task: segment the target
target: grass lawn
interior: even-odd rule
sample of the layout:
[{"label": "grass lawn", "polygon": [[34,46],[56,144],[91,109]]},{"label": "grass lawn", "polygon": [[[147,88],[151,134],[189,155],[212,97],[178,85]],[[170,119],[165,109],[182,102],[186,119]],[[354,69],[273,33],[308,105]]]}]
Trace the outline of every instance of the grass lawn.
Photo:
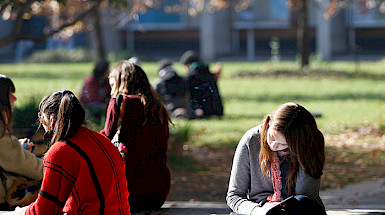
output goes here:
[{"label": "grass lawn", "polygon": [[[259,124],[266,114],[272,111],[281,104],[290,101],[299,103],[312,112],[319,112],[323,116],[316,119],[320,129],[325,135],[330,135],[330,142],[326,142],[328,157],[328,163],[337,168],[327,170],[332,176],[325,179],[329,181],[341,173],[340,168],[353,168],[358,163],[348,162],[364,156],[364,167],[384,167],[385,161],[385,152],[360,152],[360,143],[378,143],[382,137],[382,132],[377,128],[383,128],[385,124],[385,77],[384,73],[385,61],[380,62],[362,62],[358,65],[351,62],[317,62],[313,63],[309,72],[304,73],[298,72],[298,65],[293,62],[284,62],[274,65],[269,62],[255,63],[223,62],[223,70],[219,83],[219,89],[224,103],[225,113],[224,117],[192,121],[175,120],[175,129],[181,126],[186,126],[190,128],[190,138],[186,145],[191,148],[203,147],[216,148],[227,148],[233,150],[244,133],[250,128]],[[76,64],[32,64],[0,65],[0,73],[10,76],[16,85],[16,96],[18,100],[15,104],[17,109],[21,107],[32,97],[38,97],[39,102],[42,97],[54,91],[67,89],[72,90],[76,95],[80,92],[84,77],[92,73],[93,63],[78,63]],[[334,142],[334,137],[362,127],[370,127],[376,129],[375,134],[362,135],[351,148],[342,146],[336,148],[335,144],[343,144],[345,139],[341,138]],[[148,75],[151,82],[157,77],[156,62],[144,62],[143,68]],[[364,178],[385,177],[384,168],[380,171],[372,172],[365,176],[352,175],[348,180],[355,177]],[[180,73],[184,74],[182,65],[176,63],[176,67]],[[323,187],[330,187],[337,186],[335,180]],[[341,158],[340,152],[352,150]],[[339,186],[349,182],[339,181]],[[96,131],[101,126],[95,126]]]}]

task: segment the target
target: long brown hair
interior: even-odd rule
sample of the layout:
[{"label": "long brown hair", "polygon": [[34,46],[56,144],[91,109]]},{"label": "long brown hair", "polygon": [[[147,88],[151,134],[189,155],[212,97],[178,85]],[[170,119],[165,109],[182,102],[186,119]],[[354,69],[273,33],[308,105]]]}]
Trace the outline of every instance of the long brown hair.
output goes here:
[{"label": "long brown hair", "polygon": [[[9,94],[11,93],[15,93],[15,87],[11,79],[8,77],[4,75],[0,74],[0,120],[5,124],[5,128],[10,131],[11,131],[13,118],[11,107]],[[0,134],[0,138],[4,136],[4,132],[3,134]]]},{"label": "long brown hair", "polygon": [[[45,114],[48,118],[45,123],[53,133],[51,140],[51,145],[59,140],[64,140],[75,135],[78,130],[82,125],[85,121],[85,112],[82,106],[79,101],[71,91],[66,90],[57,92],[45,97],[40,103],[39,108],[39,115],[40,125],[45,120],[43,116]],[[53,127],[51,127],[50,119],[53,117],[54,123]]]},{"label": "long brown hair", "polygon": [[261,148],[259,158],[262,172],[266,175],[270,175],[270,168],[272,157],[272,152],[267,143],[267,130],[271,127],[284,135],[287,143],[290,154],[291,170],[287,177],[287,186],[290,193],[294,192],[299,166],[305,171],[305,173],[315,178],[320,178],[323,173],[323,169],[325,161],[324,138],[322,133],[318,129],[314,118],[311,113],[299,104],[291,103],[285,103],[280,106],[272,113],[266,117],[262,126],[261,137]]},{"label": "long brown hair", "polygon": [[145,115],[145,119],[144,124],[150,123],[162,123],[171,122],[170,116],[154,90],[149,82],[148,78],[146,74],[141,67],[127,60],[123,60],[110,71],[109,77],[114,79],[116,84],[115,91],[111,92],[112,97],[116,97],[118,94],[131,95],[135,95],[139,97],[141,102],[144,106]]}]

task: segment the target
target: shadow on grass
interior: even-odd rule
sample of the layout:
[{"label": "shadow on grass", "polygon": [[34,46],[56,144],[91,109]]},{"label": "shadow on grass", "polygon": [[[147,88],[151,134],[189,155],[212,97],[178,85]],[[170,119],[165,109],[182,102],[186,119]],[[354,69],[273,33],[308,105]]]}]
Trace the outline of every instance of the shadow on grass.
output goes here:
[{"label": "shadow on grass", "polygon": [[30,138],[35,135],[36,132],[38,127],[38,117],[37,115],[39,110],[38,105],[39,107],[40,97],[36,96],[32,96],[26,104],[21,107],[15,107],[13,113],[13,131],[15,135]]},{"label": "shadow on grass", "polygon": [[385,95],[378,93],[364,93],[340,93],[325,95],[313,95],[293,94],[289,94],[281,93],[278,95],[243,95],[245,94],[237,95],[230,95],[226,96],[225,100],[232,101],[245,101],[266,102],[285,102],[290,100],[297,101],[332,101],[361,100],[363,99],[368,100],[385,100]]},{"label": "shadow on grass", "polygon": [[246,120],[255,119],[255,121],[256,125],[261,123],[260,120],[261,119],[262,119],[268,114],[255,114],[237,113],[233,113],[230,115],[225,115],[223,118],[224,122],[226,120],[237,120],[241,121],[242,120]]},{"label": "shadow on grass", "polygon": [[329,70],[313,70],[309,72],[304,73],[304,72],[297,71],[281,70],[277,70],[273,71],[266,72],[250,71],[241,71],[237,73],[232,76],[234,78],[260,77],[274,77],[278,76],[297,77],[306,77],[329,78],[337,78],[354,79],[359,78],[363,79],[380,80],[385,80],[385,74],[377,74],[362,72],[349,72]]},{"label": "shadow on grass", "polygon": [[[84,72],[73,72],[63,73],[64,71],[59,72],[59,71],[55,73],[56,72],[49,71],[51,72],[39,72],[19,73],[14,73],[12,74],[12,78],[15,78],[29,80],[39,79],[54,80],[59,80],[65,78],[66,80],[70,79],[74,79],[77,80],[84,77]],[[90,73],[91,75],[91,70]]]},{"label": "shadow on grass", "polygon": [[198,164],[195,159],[195,158],[189,155],[182,155],[176,154],[171,152],[171,153],[168,154],[167,165],[171,170],[177,171],[190,172],[194,172],[206,170],[206,169],[199,165]]}]

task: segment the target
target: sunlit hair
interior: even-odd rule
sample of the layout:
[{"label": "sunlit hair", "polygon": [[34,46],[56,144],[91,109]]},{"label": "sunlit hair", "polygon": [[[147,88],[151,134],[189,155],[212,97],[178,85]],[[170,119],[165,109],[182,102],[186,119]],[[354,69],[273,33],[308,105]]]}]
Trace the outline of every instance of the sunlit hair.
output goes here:
[{"label": "sunlit hair", "polygon": [[[0,74],[0,120],[4,123],[7,130],[11,131],[12,125],[13,116],[12,113],[10,101],[10,96],[9,98],[10,93],[15,93],[15,87],[12,81],[9,77]],[[0,135],[0,137],[3,137],[4,133]]]},{"label": "sunlit hair", "polygon": [[287,186],[290,194],[294,194],[296,180],[298,171],[300,165],[305,172],[305,173],[315,178],[320,178],[323,173],[323,169],[325,161],[324,140],[323,134],[318,130],[315,119],[310,112],[300,105],[293,103],[285,103],[280,106],[273,112],[266,117],[262,126],[261,137],[261,148],[259,156],[260,165],[263,174],[268,175],[270,174],[270,167],[273,153],[267,143],[267,132],[270,126],[277,131],[284,135],[288,146],[291,165],[291,170],[287,177]]},{"label": "sunlit hair", "polygon": [[144,124],[151,123],[158,123],[162,124],[166,122],[172,122],[167,111],[150,84],[147,76],[141,67],[127,60],[123,60],[110,71],[109,78],[115,79],[115,90],[111,92],[112,97],[116,98],[118,94],[129,95],[135,95],[139,97],[141,102],[144,106],[145,119]]},{"label": "sunlit hair", "polygon": [[[85,121],[85,112],[82,106],[79,101],[71,91],[66,90],[57,92],[45,97],[40,103],[39,108],[39,115],[40,125],[44,122],[45,125],[48,125],[48,129],[53,132],[51,140],[51,145],[59,140],[64,140],[71,137],[75,135],[78,130],[82,125]],[[54,123],[53,127],[51,127],[51,123],[50,121],[53,117]],[[44,114],[48,118],[44,120]]]}]

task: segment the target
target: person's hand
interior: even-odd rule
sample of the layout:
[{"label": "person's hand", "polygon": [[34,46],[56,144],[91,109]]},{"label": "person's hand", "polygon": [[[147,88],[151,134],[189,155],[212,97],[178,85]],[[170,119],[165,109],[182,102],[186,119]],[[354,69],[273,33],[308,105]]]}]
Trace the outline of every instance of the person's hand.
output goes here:
[{"label": "person's hand", "polygon": [[256,207],[252,210],[251,215],[264,215],[272,208],[280,203],[281,202],[273,202],[271,203],[267,202],[261,207]]},{"label": "person's hand", "polygon": [[217,62],[212,70],[212,72],[215,76],[216,80],[218,80],[222,71],[222,64],[223,63],[219,62],[218,63]]},{"label": "person's hand", "polygon": [[34,146],[35,146],[33,142],[29,141],[31,140],[27,138],[22,138],[24,139],[20,139],[19,141],[22,146],[22,148],[30,152],[32,152],[34,150]]}]

